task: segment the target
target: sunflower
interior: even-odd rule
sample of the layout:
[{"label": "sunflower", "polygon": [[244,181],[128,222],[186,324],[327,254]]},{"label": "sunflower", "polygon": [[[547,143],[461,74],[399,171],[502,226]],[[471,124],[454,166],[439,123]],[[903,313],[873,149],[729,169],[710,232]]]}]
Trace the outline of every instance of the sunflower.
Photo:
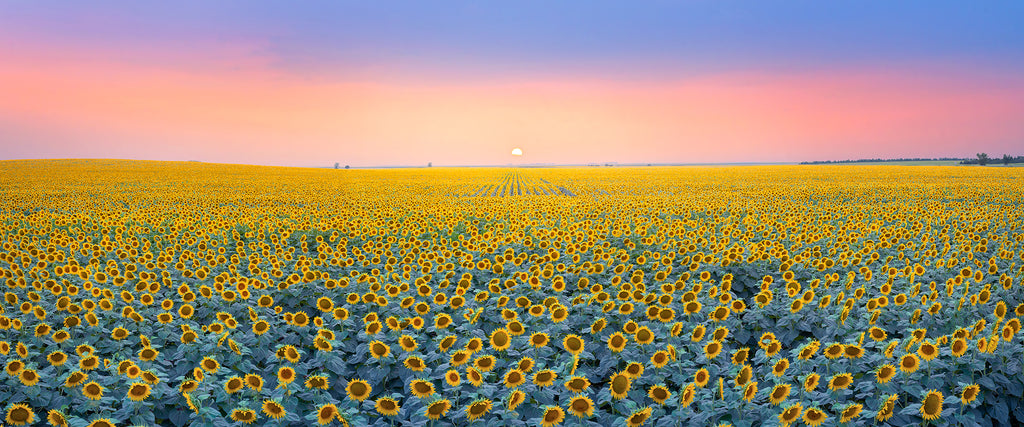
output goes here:
[{"label": "sunflower", "polygon": [[706,332],[706,328],[702,325],[698,325],[694,327],[691,333],[691,341],[696,342],[702,341]]},{"label": "sunflower", "polygon": [[681,393],[680,400],[680,405],[683,407],[688,407],[693,401],[696,394],[696,389],[695,385],[691,383],[686,386]]},{"label": "sunflower", "polygon": [[851,374],[847,373],[840,373],[832,376],[828,384],[828,388],[833,391],[837,391],[839,390],[848,388],[852,383],[853,378]]},{"label": "sunflower", "polygon": [[346,392],[350,400],[361,401],[366,400],[372,391],[372,387],[365,380],[355,379],[350,381],[346,387]]},{"label": "sunflower", "polygon": [[146,361],[152,361],[156,359],[159,355],[159,351],[156,350],[150,347],[146,347],[139,351],[138,355],[141,360]]},{"label": "sunflower", "polygon": [[214,373],[218,371],[220,367],[219,363],[216,360],[209,357],[204,357],[201,362],[201,366],[206,372],[210,373]]},{"label": "sunflower", "polygon": [[782,413],[779,414],[778,417],[780,425],[787,426],[793,423],[799,419],[802,412],[803,412],[802,403],[796,403],[785,408]]},{"label": "sunflower", "polygon": [[626,420],[628,427],[638,427],[644,424],[650,416],[653,410],[649,407],[645,407],[645,408],[634,411]]},{"label": "sunflower", "polygon": [[656,352],[651,357],[651,362],[656,368],[660,368],[665,366],[670,360],[670,355],[667,351],[661,350]]},{"label": "sunflower", "polygon": [[863,356],[864,352],[863,348],[858,345],[848,345],[844,347],[843,356],[847,358],[852,359],[860,358]]},{"label": "sunflower", "polygon": [[920,409],[923,419],[927,421],[939,419],[942,413],[943,399],[942,393],[936,390],[929,390],[922,401]]},{"label": "sunflower", "polygon": [[126,329],[122,327],[116,327],[111,333],[111,337],[115,340],[122,340],[126,338],[130,335],[130,332]]},{"label": "sunflower", "polygon": [[47,416],[47,420],[51,426],[58,427],[67,427],[68,425],[65,414],[58,410],[50,410]]},{"label": "sunflower", "polygon": [[389,346],[379,341],[372,341],[368,347],[371,355],[376,359],[380,359],[389,356],[391,351]]},{"label": "sunflower", "polygon": [[525,383],[526,379],[522,371],[515,369],[510,369],[504,377],[503,381],[505,388],[514,388]]},{"label": "sunflower", "polygon": [[24,404],[13,404],[8,409],[6,415],[6,422],[12,425],[25,425],[32,424],[35,420],[35,413],[30,407]]},{"label": "sunflower", "polygon": [[739,349],[734,352],[731,358],[732,364],[737,365],[743,365],[748,357],[749,352],[749,348],[746,347]]},{"label": "sunflower", "polygon": [[574,393],[581,393],[588,389],[591,384],[589,380],[584,377],[578,376],[573,376],[568,380],[564,383],[565,388]]},{"label": "sunflower", "polygon": [[840,423],[846,423],[850,421],[859,416],[864,406],[860,404],[852,404],[845,407],[840,414]]},{"label": "sunflower", "polygon": [[823,412],[823,411],[815,407],[811,407],[804,411],[803,419],[806,424],[813,427],[818,426],[825,422],[829,416]]},{"label": "sunflower", "polygon": [[574,356],[579,356],[584,350],[584,341],[578,336],[574,334],[570,334],[564,338],[562,343],[564,349]]},{"label": "sunflower", "polygon": [[449,348],[450,348],[457,342],[457,337],[453,335],[448,335],[439,341],[438,348],[441,352],[447,352]]},{"label": "sunflower", "polygon": [[712,335],[712,339],[718,341],[723,342],[728,336],[730,332],[729,328],[724,326],[719,326],[721,327],[716,328]]},{"label": "sunflower", "polygon": [[706,359],[713,359],[717,357],[721,351],[722,347],[721,342],[714,340],[707,343],[704,347],[704,351]]},{"label": "sunflower", "polygon": [[885,364],[878,368],[876,372],[876,379],[877,383],[882,384],[888,383],[896,374],[896,367],[890,364]]},{"label": "sunflower", "polygon": [[[387,397],[381,397],[376,400],[375,405],[375,410],[380,414],[386,416],[393,416],[398,415],[400,408],[398,402],[391,398]],[[322,408],[321,413],[322,415]],[[335,410],[336,413],[336,407]]]},{"label": "sunflower", "polygon": [[612,375],[609,381],[609,385],[611,396],[617,400],[625,398],[631,386],[631,378],[624,372],[620,372]]},{"label": "sunflower", "polygon": [[[826,347],[824,351],[825,356],[829,359],[834,359],[838,358],[842,356],[845,350],[844,345],[837,343],[833,343]],[[807,410],[810,411],[810,408]]]},{"label": "sunflower", "polygon": [[482,417],[488,413],[492,408],[492,401],[488,399],[479,399],[471,403],[470,403],[465,412],[469,421],[473,421]]},{"label": "sunflower", "polygon": [[399,344],[403,351],[410,352],[415,350],[418,348],[418,344],[412,336],[408,335],[402,335],[399,339]]},{"label": "sunflower", "polygon": [[244,378],[247,387],[257,392],[261,391],[264,382],[261,376],[257,374],[246,374]]},{"label": "sunflower", "polygon": [[483,382],[483,375],[478,371],[475,368],[469,367],[466,370],[466,377],[469,382],[478,388]]},{"label": "sunflower", "polygon": [[746,385],[743,395],[743,399],[747,401],[752,401],[756,395],[758,391],[758,382],[750,382],[750,383]]},{"label": "sunflower", "polygon": [[877,412],[875,419],[878,421],[883,422],[894,416],[895,404],[898,399],[898,395],[894,394],[887,397]]},{"label": "sunflower", "polygon": [[490,355],[486,355],[478,357],[474,361],[474,367],[482,372],[489,372],[494,368],[495,364],[495,357]]},{"label": "sunflower", "polygon": [[317,410],[317,423],[321,425],[325,425],[331,423],[339,414],[337,407],[333,403],[330,403],[319,406]]},{"label": "sunflower", "polygon": [[789,360],[784,358],[777,361],[773,366],[772,374],[777,377],[782,377],[785,373],[789,366]]},{"label": "sunflower", "polygon": [[654,385],[649,388],[648,392],[648,396],[658,404],[662,404],[670,398],[672,394],[667,388],[661,385]]},{"label": "sunflower", "polygon": [[523,357],[516,364],[517,368],[525,373],[532,371],[535,363],[533,359],[529,357]]},{"label": "sunflower", "polygon": [[260,320],[252,325],[252,330],[255,335],[260,336],[267,332],[270,328],[270,324],[264,320]]},{"label": "sunflower", "polygon": [[506,408],[511,411],[515,411],[517,407],[525,401],[526,395],[522,390],[516,389],[511,392],[507,397]]},{"label": "sunflower", "polygon": [[445,376],[445,380],[447,384],[451,387],[457,387],[461,382],[461,378],[459,372],[453,369],[451,369],[446,372]]},{"label": "sunflower", "polygon": [[141,401],[145,399],[149,396],[151,392],[151,388],[149,384],[142,382],[134,382],[130,387],[127,394],[128,398],[134,401]]},{"label": "sunflower", "polygon": [[235,393],[239,391],[244,387],[244,383],[242,378],[238,376],[231,376],[228,380],[223,387],[225,392],[229,394]]},{"label": "sunflower", "polygon": [[778,405],[787,399],[789,395],[792,387],[788,384],[779,384],[774,386],[770,395],[770,400],[773,405]]},{"label": "sunflower", "polygon": [[530,345],[536,348],[539,348],[547,345],[549,341],[549,335],[543,332],[537,332],[530,335]]},{"label": "sunflower", "polygon": [[429,397],[435,393],[434,384],[429,381],[421,379],[415,379],[410,382],[409,387],[410,392],[414,395],[419,398],[424,398]]},{"label": "sunflower", "polygon": [[309,389],[318,389],[325,390],[329,389],[329,385],[328,378],[323,375],[310,375],[307,379],[304,385]]},{"label": "sunflower", "polygon": [[86,427],[116,427],[116,426],[113,420],[105,418],[99,418],[101,419],[96,419],[90,422]]},{"label": "sunflower", "polygon": [[286,410],[279,402],[275,400],[268,399],[263,401],[262,408],[262,412],[269,417],[273,419],[280,419],[286,416]]},{"label": "sunflower", "polygon": [[11,376],[15,376],[19,375],[21,371],[26,367],[23,361],[17,359],[13,359],[6,364],[5,369],[6,373]]},{"label": "sunflower", "polygon": [[926,341],[920,345],[916,353],[925,361],[930,361],[934,359],[938,356],[938,348],[934,345],[927,341]]},{"label": "sunflower", "polygon": [[919,361],[916,355],[912,354],[906,354],[901,358],[900,363],[900,368],[902,372],[908,373],[912,373],[916,371],[919,367]]},{"label": "sunflower", "polygon": [[87,371],[95,369],[99,366],[100,361],[98,357],[94,356],[90,356],[85,358],[84,358],[79,361],[79,368],[84,371]]},{"label": "sunflower", "polygon": [[615,353],[618,353],[624,350],[625,347],[628,342],[628,338],[620,332],[615,332],[608,338],[607,345],[610,350]]},{"label": "sunflower", "polygon": [[82,389],[83,395],[92,400],[98,400],[103,397],[104,389],[98,382],[93,381],[88,383],[84,385]]},{"label": "sunflower", "polygon": [[139,374],[143,379],[143,380],[152,385],[158,384],[160,382],[160,378],[157,375],[150,371],[143,371]]},{"label": "sunflower", "polygon": [[22,372],[18,373],[18,380],[22,381],[22,384],[28,387],[34,386],[39,383],[39,373],[36,372],[36,370],[22,370]]},{"label": "sunflower", "polygon": [[458,350],[450,356],[450,362],[451,366],[456,367],[460,366],[468,362],[470,357],[471,353],[465,350]]},{"label": "sunflower", "polygon": [[435,420],[439,419],[449,411],[452,405],[448,399],[438,399],[426,406],[424,410],[424,415],[430,419]]},{"label": "sunflower", "polygon": [[257,415],[255,411],[247,408],[237,408],[232,410],[231,417],[232,420],[240,422],[244,424],[249,424],[253,423],[256,419]]},{"label": "sunflower", "polygon": [[810,392],[816,390],[818,386],[820,378],[820,375],[812,372],[806,376],[803,382],[803,387],[805,391]]},{"label": "sunflower", "polygon": [[643,326],[638,329],[635,335],[635,338],[638,344],[645,345],[652,343],[654,340],[654,334],[647,326]]},{"label": "sunflower", "polygon": [[710,378],[709,372],[706,368],[702,368],[694,374],[694,384],[698,387],[702,387],[706,386]]},{"label": "sunflower", "polygon": [[737,374],[734,380],[736,386],[739,387],[744,386],[749,382],[752,377],[753,373],[752,369],[750,365],[744,365]]},{"label": "sunflower", "polygon": [[191,380],[187,380],[180,383],[179,389],[182,394],[187,394],[195,391],[199,386],[198,382]]},{"label": "sunflower", "polygon": [[878,327],[870,327],[868,333],[872,340],[877,341],[875,342],[880,342],[886,339],[887,335],[886,331]]},{"label": "sunflower", "polygon": [[[546,369],[545,370],[541,370],[535,373],[532,378],[532,382],[539,387],[544,387],[551,386],[557,378],[557,374],[554,370]],[[507,381],[507,375],[506,378]]]},{"label": "sunflower", "polygon": [[961,401],[964,405],[972,403],[978,396],[980,389],[977,384],[971,384],[963,388],[961,392]]},{"label": "sunflower", "polygon": [[47,357],[47,361],[53,366],[61,366],[65,364],[68,358],[66,354],[61,351],[55,351],[50,353]]}]

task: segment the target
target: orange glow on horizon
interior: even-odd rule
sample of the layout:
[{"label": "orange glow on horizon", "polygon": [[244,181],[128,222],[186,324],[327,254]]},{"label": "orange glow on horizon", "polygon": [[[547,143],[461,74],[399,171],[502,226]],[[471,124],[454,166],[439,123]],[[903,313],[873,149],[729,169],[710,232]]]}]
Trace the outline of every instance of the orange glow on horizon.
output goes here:
[{"label": "orange glow on horizon", "polygon": [[1024,135],[1019,119],[1024,107],[1024,78],[991,85],[968,76],[921,78],[919,73],[854,70],[800,74],[726,74],[652,83],[607,81],[570,76],[489,82],[426,82],[394,78],[378,81],[297,78],[248,63],[240,72],[229,67],[200,71],[193,68],[170,69],[28,55],[0,51],[0,119],[14,129],[13,136],[34,145],[36,150],[7,147],[1,158],[35,157],[112,157],[291,165],[351,164],[356,165],[452,165],[508,163],[508,147],[519,147],[537,163],[779,161],[876,157],[971,155],[980,141],[1010,151]]}]

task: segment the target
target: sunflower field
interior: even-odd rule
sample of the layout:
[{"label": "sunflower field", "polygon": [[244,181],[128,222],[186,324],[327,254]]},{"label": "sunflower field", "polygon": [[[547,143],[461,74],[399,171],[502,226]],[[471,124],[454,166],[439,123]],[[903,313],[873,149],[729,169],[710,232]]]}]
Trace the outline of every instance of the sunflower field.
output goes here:
[{"label": "sunflower field", "polygon": [[1024,308],[1024,168],[828,166],[338,170],[110,160],[0,161],[0,361],[0,421],[3,425],[114,426],[354,425],[409,426],[957,425],[1004,425],[1024,423],[1021,320]]}]

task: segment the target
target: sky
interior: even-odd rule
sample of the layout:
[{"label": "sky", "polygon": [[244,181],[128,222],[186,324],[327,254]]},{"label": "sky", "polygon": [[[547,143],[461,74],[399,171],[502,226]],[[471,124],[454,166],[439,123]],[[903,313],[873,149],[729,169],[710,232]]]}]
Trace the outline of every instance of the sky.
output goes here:
[{"label": "sky", "polygon": [[1024,155],[1024,2],[899,1],[542,1],[486,2],[476,1],[296,2],[258,1],[10,1],[0,2],[0,159],[71,158],[115,158],[297,166],[503,165],[520,164],[783,162],[896,157],[972,157],[977,153]]}]

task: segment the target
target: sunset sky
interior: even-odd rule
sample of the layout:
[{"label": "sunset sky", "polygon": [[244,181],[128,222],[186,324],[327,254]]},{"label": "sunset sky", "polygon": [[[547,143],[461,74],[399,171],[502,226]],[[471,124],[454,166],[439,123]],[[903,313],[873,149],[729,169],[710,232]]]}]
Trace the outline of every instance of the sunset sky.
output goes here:
[{"label": "sunset sky", "polygon": [[[907,157],[972,157],[976,153],[1024,155],[1024,2],[882,1],[656,1],[456,1],[276,2],[246,1],[105,2],[16,1],[0,5],[0,159],[51,158],[118,158],[300,166],[355,165],[502,165],[512,163],[633,163],[794,162],[811,160]],[[509,154],[516,146],[524,151],[521,158]]]}]

